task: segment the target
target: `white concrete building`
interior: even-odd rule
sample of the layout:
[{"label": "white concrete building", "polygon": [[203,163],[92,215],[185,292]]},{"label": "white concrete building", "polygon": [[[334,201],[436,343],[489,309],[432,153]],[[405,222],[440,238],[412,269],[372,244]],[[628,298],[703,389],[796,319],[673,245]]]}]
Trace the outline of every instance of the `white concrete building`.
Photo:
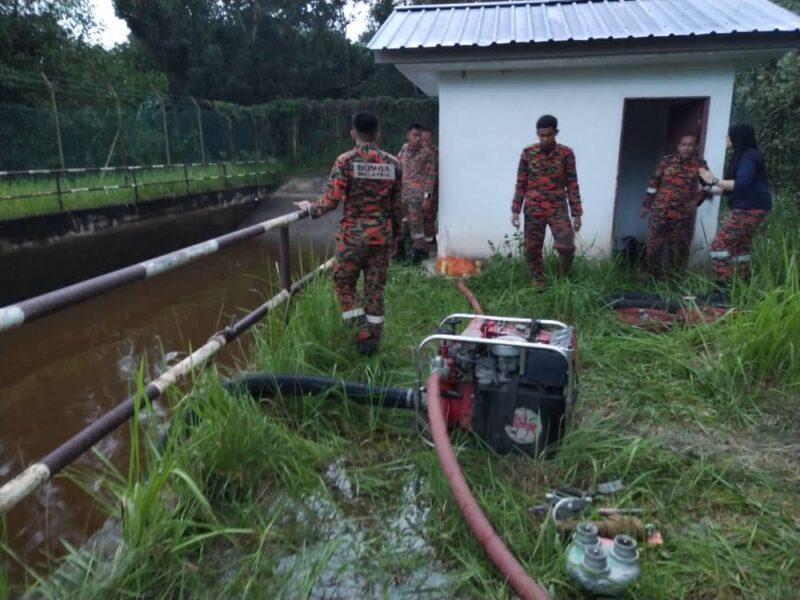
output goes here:
[{"label": "white concrete building", "polygon": [[[369,43],[378,63],[392,63],[425,93],[439,97],[440,199],[439,254],[478,257],[490,254],[489,242],[501,243],[505,234],[511,234],[510,209],[521,148],[535,142],[535,121],[541,114],[555,114],[560,120],[559,142],[574,148],[584,207],[583,227],[577,239],[584,252],[607,257],[627,235],[643,240],[647,223],[638,216],[647,183],[662,155],[673,151],[681,132],[698,131],[703,153],[714,173],[722,172],[736,70],[775,58],[797,47],[800,40],[800,17],[765,0],[533,0],[516,1],[398,7]],[[706,248],[715,234],[720,199],[699,208],[694,235],[694,250]]]}]

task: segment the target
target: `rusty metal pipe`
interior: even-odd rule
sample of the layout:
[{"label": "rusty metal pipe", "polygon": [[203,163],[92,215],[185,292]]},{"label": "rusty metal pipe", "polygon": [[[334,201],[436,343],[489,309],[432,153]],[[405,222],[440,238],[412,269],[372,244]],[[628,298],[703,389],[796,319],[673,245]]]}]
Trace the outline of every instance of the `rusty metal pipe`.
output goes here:
[{"label": "rusty metal pipe", "polygon": [[151,278],[240,242],[254,238],[276,228],[286,227],[291,223],[307,217],[307,211],[295,211],[251,226],[126,267],[92,278],[4,307],[0,308],[0,332],[12,329],[62,309],[130,283]]}]

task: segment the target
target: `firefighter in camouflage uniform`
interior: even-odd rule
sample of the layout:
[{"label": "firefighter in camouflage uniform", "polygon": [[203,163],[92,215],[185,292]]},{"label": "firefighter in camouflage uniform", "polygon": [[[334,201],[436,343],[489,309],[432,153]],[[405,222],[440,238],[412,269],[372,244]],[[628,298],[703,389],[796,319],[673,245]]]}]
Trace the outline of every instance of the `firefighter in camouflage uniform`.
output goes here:
[{"label": "firefighter in camouflage uniform", "polygon": [[705,193],[701,187],[699,176],[700,169],[707,168],[706,161],[696,155],[698,137],[692,133],[681,137],[676,153],[665,156],[661,161],[647,189],[641,213],[642,218],[649,216],[646,249],[647,268],[651,276],[658,277],[663,274],[663,254],[665,246],[668,254],[668,264],[670,269],[683,269],[687,266],[697,207],[704,201]]},{"label": "firefighter in camouflage uniform", "polygon": [[[432,200],[435,180],[436,160],[432,150],[424,145],[422,141],[422,126],[415,123],[408,127],[407,136],[407,143],[403,145],[398,155],[403,174],[402,191],[402,201],[404,212],[404,238],[410,235],[413,254],[413,262],[418,263],[428,257],[428,246],[426,242],[424,211]],[[400,249],[401,258],[404,252]]]},{"label": "firefighter in camouflage uniform", "polygon": [[544,115],[537,122],[537,135],[540,143],[526,147],[522,152],[518,167],[515,195],[512,204],[512,225],[518,229],[520,224],[519,214],[524,211],[524,252],[531,271],[533,286],[543,286],[546,282],[543,271],[543,248],[547,226],[554,237],[554,246],[559,256],[559,273],[565,275],[569,270],[575,254],[574,233],[580,230],[582,209],[574,152],[568,147],[555,142],[558,131],[558,121],[553,115]]},{"label": "firefighter in camouflage uniform", "polygon": [[[300,210],[307,210],[311,218],[318,218],[343,203],[343,213],[336,241],[333,270],[335,291],[341,306],[343,321],[360,325],[356,337],[357,350],[367,356],[377,350],[384,320],[384,294],[389,262],[402,217],[401,199],[402,171],[397,159],[376,147],[380,127],[377,118],[372,112],[362,111],[354,115],[351,135],[356,143],[356,148],[338,157],[333,167],[327,189],[318,201],[295,203]],[[360,305],[357,294],[357,281],[363,271],[365,305]]]}]

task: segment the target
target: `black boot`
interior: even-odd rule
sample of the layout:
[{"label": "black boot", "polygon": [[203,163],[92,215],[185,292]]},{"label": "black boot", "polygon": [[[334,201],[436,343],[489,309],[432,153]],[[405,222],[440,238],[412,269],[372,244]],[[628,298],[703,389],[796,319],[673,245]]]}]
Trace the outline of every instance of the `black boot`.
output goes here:
[{"label": "black boot", "polygon": [[400,239],[396,247],[396,251],[393,259],[397,262],[406,262],[406,247],[404,239]]},{"label": "black boot", "polygon": [[412,261],[414,265],[417,265],[429,258],[429,255],[427,249],[419,248],[414,248],[413,257]]},{"label": "black boot", "polygon": [[572,265],[573,259],[573,255],[558,255],[558,266],[557,271],[559,276],[564,277],[568,274]]},{"label": "black boot", "polygon": [[374,327],[367,325],[361,327],[356,336],[356,349],[362,356],[371,356],[378,348],[380,337],[373,331]]},{"label": "black boot", "polygon": [[371,356],[378,348],[379,343],[378,340],[372,339],[364,340],[357,341],[356,345],[356,349],[358,353],[364,356]]}]

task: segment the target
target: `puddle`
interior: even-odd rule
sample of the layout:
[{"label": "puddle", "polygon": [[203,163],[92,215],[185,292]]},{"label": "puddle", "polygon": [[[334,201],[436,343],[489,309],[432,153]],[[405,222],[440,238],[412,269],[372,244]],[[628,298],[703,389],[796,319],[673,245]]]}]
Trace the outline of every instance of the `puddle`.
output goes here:
[{"label": "puddle", "polygon": [[[369,527],[369,519],[347,516],[334,500],[322,494],[309,495],[297,508],[297,521],[313,528],[318,537],[316,542],[308,545],[302,553],[286,556],[279,560],[275,573],[288,579],[283,594],[288,597],[307,597],[318,600],[331,600],[359,598],[392,599],[449,598],[451,586],[447,575],[436,568],[434,552],[423,533],[430,507],[418,504],[419,479],[410,478],[405,483],[402,495],[394,508],[379,517],[384,526],[378,531]],[[353,487],[341,460],[329,465],[324,477],[346,503],[354,500]]]}]

